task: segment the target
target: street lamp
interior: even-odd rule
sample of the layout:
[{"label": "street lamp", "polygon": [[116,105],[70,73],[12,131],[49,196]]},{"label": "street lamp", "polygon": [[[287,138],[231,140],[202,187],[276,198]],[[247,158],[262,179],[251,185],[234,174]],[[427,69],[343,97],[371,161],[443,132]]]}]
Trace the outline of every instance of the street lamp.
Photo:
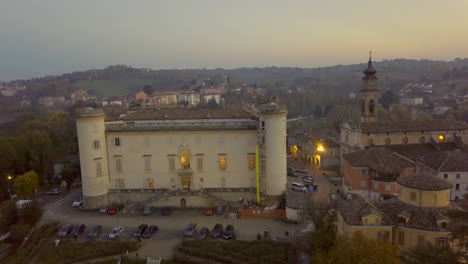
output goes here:
[{"label": "street lamp", "polygon": [[11,181],[13,177],[9,175],[7,176],[8,184],[8,190],[10,201],[11,199]]}]

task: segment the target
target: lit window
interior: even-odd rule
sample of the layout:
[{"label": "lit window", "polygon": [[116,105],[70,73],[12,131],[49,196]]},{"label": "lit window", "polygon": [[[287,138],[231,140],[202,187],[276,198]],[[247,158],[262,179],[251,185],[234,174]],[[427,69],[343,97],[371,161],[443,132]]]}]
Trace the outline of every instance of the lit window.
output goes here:
[{"label": "lit window", "polygon": [[120,138],[114,138],[114,146],[120,146],[121,144]]},{"label": "lit window", "polygon": [[224,155],[220,155],[219,158],[219,165],[221,169],[226,169],[226,156]]},{"label": "lit window", "polygon": [[249,154],[248,157],[248,168],[250,169],[254,169],[255,167],[255,155],[253,154]]},{"label": "lit window", "polygon": [[445,136],[442,134],[441,133],[438,137],[439,142],[444,142]]},{"label": "lit window", "polygon": [[147,185],[148,189],[153,189],[154,188],[153,183],[153,179],[151,178],[147,178]]},{"label": "lit window", "polygon": [[95,140],[94,142],[93,140],[93,148],[96,149],[100,149],[100,141],[99,140]]},{"label": "lit window", "polygon": [[125,187],[125,179],[123,178],[119,178],[117,182],[118,186],[116,186],[120,189],[126,188]]}]

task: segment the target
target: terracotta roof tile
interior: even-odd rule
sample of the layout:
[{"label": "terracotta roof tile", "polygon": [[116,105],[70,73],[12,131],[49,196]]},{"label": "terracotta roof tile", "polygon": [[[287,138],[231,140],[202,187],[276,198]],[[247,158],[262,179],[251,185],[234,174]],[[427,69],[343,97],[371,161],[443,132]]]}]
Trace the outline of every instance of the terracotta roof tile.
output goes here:
[{"label": "terracotta roof tile", "polygon": [[337,200],[336,203],[338,209],[343,217],[345,221],[348,225],[363,225],[362,218],[370,214],[374,214],[382,217],[381,225],[388,225],[392,224],[391,219],[384,213],[374,205],[365,201],[362,197],[356,194],[352,194],[352,198],[348,199],[341,200]]},{"label": "terracotta roof tile", "polygon": [[436,152],[428,154],[420,158],[420,162],[436,171],[447,172],[455,172],[468,171],[468,155],[462,152],[458,151],[444,151],[440,152]]},{"label": "terracotta roof tile", "polygon": [[385,148],[373,147],[375,148],[371,148],[343,155],[343,158],[349,162],[353,167],[368,167],[380,172],[384,173],[395,174],[400,173],[401,169],[405,167],[415,167],[416,163],[404,157]]},{"label": "terracotta roof tile", "polygon": [[442,179],[435,176],[424,173],[420,173],[414,175],[399,177],[395,180],[399,183],[398,184],[411,188],[422,190],[437,191],[441,190],[450,189],[454,186],[450,183]]}]

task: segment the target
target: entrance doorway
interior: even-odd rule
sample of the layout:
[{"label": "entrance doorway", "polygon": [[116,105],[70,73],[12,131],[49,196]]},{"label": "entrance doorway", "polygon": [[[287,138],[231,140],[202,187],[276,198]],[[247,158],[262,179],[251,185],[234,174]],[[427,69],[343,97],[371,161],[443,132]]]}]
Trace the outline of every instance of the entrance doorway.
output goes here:
[{"label": "entrance doorway", "polygon": [[186,208],[186,199],[181,199],[180,202],[180,206],[182,209]]}]

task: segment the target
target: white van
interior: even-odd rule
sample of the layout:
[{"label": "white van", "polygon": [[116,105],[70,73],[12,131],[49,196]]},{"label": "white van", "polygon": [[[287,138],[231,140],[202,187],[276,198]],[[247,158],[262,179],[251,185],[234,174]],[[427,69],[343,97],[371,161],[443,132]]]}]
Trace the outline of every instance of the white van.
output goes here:
[{"label": "white van", "polygon": [[297,182],[291,182],[291,190],[296,191],[303,192],[307,192],[307,188],[301,183]]}]

